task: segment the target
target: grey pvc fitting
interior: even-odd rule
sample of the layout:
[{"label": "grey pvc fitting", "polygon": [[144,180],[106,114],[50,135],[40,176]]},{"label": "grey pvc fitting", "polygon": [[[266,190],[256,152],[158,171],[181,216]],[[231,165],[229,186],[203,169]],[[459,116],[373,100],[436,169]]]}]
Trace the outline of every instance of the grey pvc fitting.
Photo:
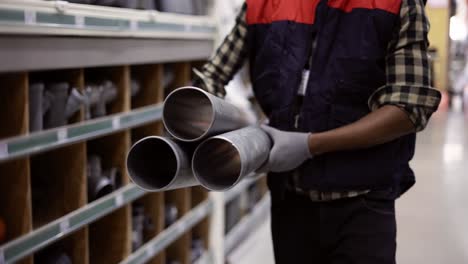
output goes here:
[{"label": "grey pvc fitting", "polygon": [[43,103],[44,83],[36,83],[29,86],[29,130],[32,132],[39,131],[43,129]]},{"label": "grey pvc fitting", "polygon": [[62,83],[54,83],[46,86],[47,91],[53,95],[53,99],[50,105],[50,107],[47,111],[44,118],[44,128],[46,129],[58,127],[63,126],[67,124],[66,113],[66,109],[68,94],[69,84],[64,82]]},{"label": "grey pvc fitting", "polygon": [[[104,81],[102,84],[95,88],[99,93],[99,98],[97,101],[93,98],[91,102],[92,110],[92,115],[94,118],[99,117],[105,116],[107,114],[106,107],[107,105],[116,99],[118,94],[117,87],[110,81]],[[93,96],[97,96],[94,93]]]},{"label": "grey pvc fitting", "polygon": [[88,200],[93,201],[111,193],[115,190],[115,186],[111,179],[105,176],[102,172],[101,161],[100,157],[96,156],[90,156],[88,159]]},{"label": "grey pvc fitting", "polygon": [[140,91],[141,90],[141,86],[139,81],[133,79],[131,82],[131,97],[135,97]]},{"label": "grey pvc fitting", "polygon": [[179,212],[178,213],[178,208],[173,204],[166,204],[165,206],[165,210],[164,217],[165,221],[164,224],[166,228],[168,227],[177,221]]},{"label": "grey pvc fitting", "polygon": [[77,113],[86,102],[86,97],[82,94],[76,88],[72,88],[72,89],[68,98],[66,108],[66,119],[68,119],[72,117],[75,113]]},{"label": "grey pvc fitting", "polygon": [[194,14],[194,7],[192,1],[193,0],[159,0],[159,2],[160,10],[164,12],[178,13],[183,14]]}]

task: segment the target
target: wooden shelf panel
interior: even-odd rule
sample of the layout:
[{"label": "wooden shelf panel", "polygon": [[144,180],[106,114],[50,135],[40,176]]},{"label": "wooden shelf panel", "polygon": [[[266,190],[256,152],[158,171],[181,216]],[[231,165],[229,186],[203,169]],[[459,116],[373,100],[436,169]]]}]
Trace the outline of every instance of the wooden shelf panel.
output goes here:
[{"label": "wooden shelf panel", "polygon": [[90,263],[117,263],[126,258],[131,252],[131,223],[130,206],[125,206],[100,220],[94,223],[89,226],[90,246]]},{"label": "wooden shelf panel", "polygon": [[[211,214],[214,208],[214,200],[208,199],[190,211],[176,222],[170,226],[153,239],[139,249],[122,262],[122,264],[141,264],[145,263],[173,243],[173,246],[180,244],[180,239],[184,238],[185,234],[189,233],[192,228],[210,214]],[[188,250],[183,251],[188,255]],[[175,241],[179,238],[179,242]]]},{"label": "wooden shelf panel", "polygon": [[[166,261],[178,261],[182,264],[190,264],[191,231],[187,231],[169,247],[166,251]],[[165,192],[166,202],[175,204],[178,210],[178,214],[179,218],[183,216],[190,211],[191,207],[191,190],[192,189],[188,188],[176,190]]]},{"label": "wooden shelf panel", "polygon": [[[150,64],[151,65],[140,65],[131,67],[131,80],[137,82],[140,87],[139,91],[132,99],[131,105],[132,109],[136,109],[160,103],[164,100],[164,94],[162,85],[163,71],[163,66]],[[153,230],[144,230],[144,243],[146,243],[155,237],[164,230],[164,209],[165,200],[164,193],[150,193],[135,202],[144,206],[145,216],[149,218],[153,225]],[[163,128],[162,122],[155,122],[147,125],[136,128],[132,130],[132,142],[135,142],[145,137],[162,134]],[[165,253],[162,252],[149,260],[148,263],[153,264],[165,264]]]},{"label": "wooden shelf panel", "polygon": [[[0,246],[4,243],[8,242],[29,233],[32,229],[32,213],[31,200],[30,177],[30,164],[28,158],[23,158],[0,164],[0,218],[2,218],[6,226],[6,234],[5,241],[0,241]],[[0,74],[0,119],[3,123],[0,127],[0,139],[15,136],[27,134],[29,129],[28,86],[28,75],[25,73],[16,73],[12,74]],[[32,257],[21,260],[21,263],[28,264],[33,262]],[[7,151],[6,147],[0,145],[0,156]]]},{"label": "wooden shelf panel", "polygon": [[[120,209],[92,224],[89,227],[90,263],[117,263],[124,259],[131,254],[132,221],[131,216],[131,205],[125,205]],[[128,129],[105,137],[96,139],[88,142],[88,156],[93,155],[98,155],[101,159],[102,170],[116,168],[120,171],[121,177],[120,181],[123,187],[130,183],[126,168],[126,156],[130,148],[131,142],[131,133]],[[85,73],[85,78],[86,82],[96,82],[108,80],[112,81],[117,87],[118,94],[117,98],[106,107],[108,114],[112,114],[130,111],[131,96],[130,91],[130,70],[129,66],[122,66],[120,67],[102,68],[88,69]]]}]

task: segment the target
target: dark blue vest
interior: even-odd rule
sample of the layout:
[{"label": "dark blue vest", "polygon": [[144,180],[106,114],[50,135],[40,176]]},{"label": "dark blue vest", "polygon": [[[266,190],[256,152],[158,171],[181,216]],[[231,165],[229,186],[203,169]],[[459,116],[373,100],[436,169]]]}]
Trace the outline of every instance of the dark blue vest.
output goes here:
[{"label": "dark blue vest", "polygon": [[[355,122],[369,113],[368,100],[372,93],[386,84],[385,59],[389,42],[398,33],[400,20],[399,15],[402,0],[247,0],[248,45],[250,54],[251,78],[256,97],[265,113],[270,119],[270,124],[279,129],[288,131],[323,132]],[[360,150],[338,152],[325,154],[307,162],[299,168],[299,185],[304,189],[311,189],[323,191],[335,191],[398,188],[401,194],[414,184],[414,175],[408,164],[414,155],[415,135],[410,135],[376,147]],[[302,71],[307,63],[314,38],[315,40],[307,92],[300,107],[296,104],[298,88],[300,84]]]}]

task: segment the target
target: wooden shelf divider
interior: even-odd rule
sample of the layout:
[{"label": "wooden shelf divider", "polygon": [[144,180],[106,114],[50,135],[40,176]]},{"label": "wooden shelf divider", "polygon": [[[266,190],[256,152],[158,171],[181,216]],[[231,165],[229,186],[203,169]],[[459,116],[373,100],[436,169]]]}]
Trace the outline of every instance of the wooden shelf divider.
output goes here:
[{"label": "wooden shelf divider", "polygon": [[[187,232],[172,245],[167,249],[166,254],[167,260],[176,260],[183,264],[188,264],[191,262],[190,257],[190,252],[192,235],[191,232]],[[174,203],[178,209],[179,217],[185,215],[191,208],[191,188],[180,189],[166,192],[165,197],[166,202]],[[167,94],[176,89],[190,84],[192,78],[191,71],[191,63],[185,62],[170,64],[172,65],[175,76],[173,83],[168,88],[169,90],[164,92]]]},{"label": "wooden shelf divider", "polygon": [[[29,158],[26,157],[4,163],[0,163],[0,216],[6,224],[6,242],[10,241],[28,233],[32,230],[32,211],[31,200],[30,177],[30,165]],[[29,114],[28,99],[29,95],[28,86],[28,73],[0,74],[0,119],[2,122],[0,132],[0,139],[27,134],[29,130]],[[20,263],[28,264],[33,263],[32,257],[27,257]],[[0,151],[6,146],[0,146]]]},{"label": "wooden shelf divider", "polygon": [[[140,91],[132,99],[132,109],[143,107],[160,103],[164,100],[164,93],[162,85],[163,71],[162,65],[140,65],[132,67],[131,74],[132,79],[138,82],[140,86]],[[153,230],[144,230],[144,242],[147,242],[164,230],[164,193],[149,193],[137,201],[137,203],[142,204],[144,208],[146,216],[150,218],[153,225]],[[156,135],[161,135],[163,131],[163,127],[162,122],[156,122],[132,130],[132,141],[135,142],[145,137]],[[165,256],[164,252],[159,254],[148,262],[151,264],[165,264]]]},{"label": "wooden shelf divider", "polygon": [[[125,205],[120,209],[94,223],[89,226],[89,235],[90,263],[117,263],[126,258],[131,252],[131,210],[130,205]],[[88,142],[88,155],[96,155],[101,156],[103,169],[118,168],[121,173],[121,181],[123,186],[129,184],[129,179],[126,168],[126,156],[131,144],[130,131],[127,130]],[[122,67],[103,68],[91,69],[85,73],[90,75],[91,80],[97,76],[108,78],[116,84],[118,92],[118,98],[108,106],[108,114],[126,112],[130,110],[130,66],[120,66]]]},{"label": "wooden shelf divider", "polygon": [[[87,204],[86,143],[78,143],[66,147],[44,153],[31,157],[31,171],[33,195],[33,223],[35,229],[46,224],[80,208]],[[83,228],[53,245],[59,247],[63,252],[69,256],[73,263],[88,263],[89,258],[88,245],[88,232],[87,228]],[[58,82],[68,82],[70,86],[76,88],[81,91],[84,89],[84,73],[82,69],[72,70],[34,73],[32,79],[41,79],[45,81]],[[73,116],[71,122],[76,123],[84,120],[83,109],[83,108]]]}]

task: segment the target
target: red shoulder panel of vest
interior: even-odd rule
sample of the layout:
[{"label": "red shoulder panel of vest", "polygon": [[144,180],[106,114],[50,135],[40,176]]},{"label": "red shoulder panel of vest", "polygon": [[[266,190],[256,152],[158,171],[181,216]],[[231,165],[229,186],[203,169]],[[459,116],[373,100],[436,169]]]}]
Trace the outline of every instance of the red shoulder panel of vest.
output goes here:
[{"label": "red shoulder panel of vest", "polygon": [[[275,21],[292,21],[305,24],[313,24],[315,20],[316,7],[321,0],[247,0],[247,22],[249,25],[254,24],[269,24]],[[378,9],[386,11],[393,14],[399,14],[402,0],[329,0],[328,5],[332,8],[338,9],[346,12],[350,12],[354,9],[358,8],[369,9]]]},{"label": "red shoulder panel of vest", "polygon": [[320,0],[247,0],[247,24],[269,24],[275,21],[292,21],[305,24],[313,24],[315,20],[315,10]]},{"label": "red shoulder panel of vest", "polygon": [[345,12],[350,12],[354,9],[358,8],[371,9],[378,9],[386,11],[393,14],[399,14],[401,6],[402,0],[328,0],[328,4],[330,7],[342,10]]}]

